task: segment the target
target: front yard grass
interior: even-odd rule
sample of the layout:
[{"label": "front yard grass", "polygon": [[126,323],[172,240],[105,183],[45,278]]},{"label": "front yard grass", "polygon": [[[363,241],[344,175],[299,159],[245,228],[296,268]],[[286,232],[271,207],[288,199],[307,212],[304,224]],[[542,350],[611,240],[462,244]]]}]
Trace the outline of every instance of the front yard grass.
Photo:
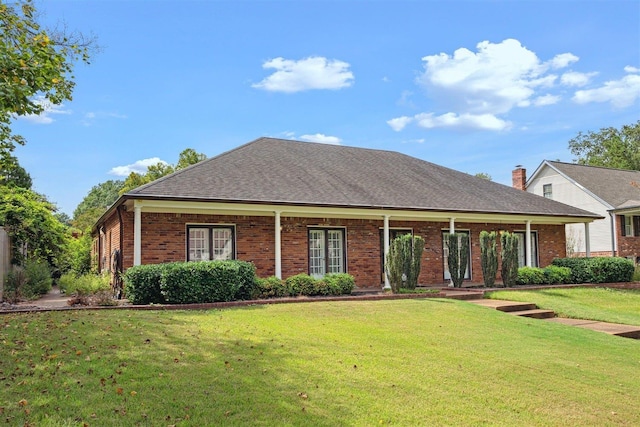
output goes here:
[{"label": "front yard grass", "polygon": [[583,288],[555,288],[543,290],[527,291],[496,291],[488,294],[487,298],[536,303],[542,309],[554,310],[558,316],[562,317],[591,320],[640,326],[640,290],[629,290],[609,288],[598,288],[587,287]]},{"label": "front yard grass", "polygon": [[534,319],[518,318],[461,301],[437,299],[412,300],[358,301],[268,305],[205,311],[71,311],[25,314],[7,314],[0,316],[0,420],[10,425],[66,426],[265,425],[325,426],[362,425],[640,425],[640,342]]}]

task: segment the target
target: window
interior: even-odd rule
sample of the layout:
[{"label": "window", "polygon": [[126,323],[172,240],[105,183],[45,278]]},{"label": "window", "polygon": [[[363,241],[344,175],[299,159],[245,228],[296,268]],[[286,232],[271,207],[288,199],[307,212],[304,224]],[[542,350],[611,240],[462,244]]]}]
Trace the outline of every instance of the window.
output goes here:
[{"label": "window", "polygon": [[[515,233],[518,237],[518,262],[520,268],[526,265],[527,250],[526,249],[526,232],[520,232],[516,231]],[[538,256],[538,246],[537,231],[531,231],[531,267],[539,267]]]},{"label": "window", "polygon": [[552,199],[552,184],[544,184],[543,187],[543,196],[546,198]]},{"label": "window", "polygon": [[187,227],[187,261],[226,260],[235,259],[235,244],[234,240],[235,226],[219,225],[192,225]]},{"label": "window", "polygon": [[633,217],[625,215],[624,218],[624,236],[633,236],[633,225],[632,221]]},{"label": "window", "polygon": [[[451,277],[448,266],[448,256],[447,235],[449,234],[449,230],[443,230],[442,234],[443,250],[444,280],[450,280]],[[469,241],[469,248],[468,261],[464,279],[469,281],[471,278],[471,248],[470,231],[457,230],[454,232],[461,234],[466,234]]]},{"label": "window", "polygon": [[309,275],[316,277],[321,277],[329,273],[342,273],[346,272],[345,243],[345,229],[326,229],[314,228],[309,230],[308,241],[309,239]]}]

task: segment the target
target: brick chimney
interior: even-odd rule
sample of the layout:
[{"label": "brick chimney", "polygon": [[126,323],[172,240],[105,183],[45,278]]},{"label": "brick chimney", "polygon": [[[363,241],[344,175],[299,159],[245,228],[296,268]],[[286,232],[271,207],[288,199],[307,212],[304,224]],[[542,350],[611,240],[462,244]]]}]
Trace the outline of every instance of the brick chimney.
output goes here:
[{"label": "brick chimney", "polygon": [[526,189],[526,169],[521,166],[523,165],[517,165],[512,172],[512,186],[517,189],[525,191]]}]

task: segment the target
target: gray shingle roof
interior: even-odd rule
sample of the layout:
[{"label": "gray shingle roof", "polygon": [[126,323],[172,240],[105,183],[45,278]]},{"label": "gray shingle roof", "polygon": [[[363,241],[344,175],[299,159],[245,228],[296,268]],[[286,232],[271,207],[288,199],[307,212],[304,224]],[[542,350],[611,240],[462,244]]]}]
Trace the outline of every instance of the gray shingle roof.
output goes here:
[{"label": "gray shingle roof", "polygon": [[[598,197],[613,207],[618,208],[630,207],[634,202],[640,200],[640,171],[614,169],[551,161],[547,161],[550,165],[591,192]],[[636,202],[634,206],[639,206]]]},{"label": "gray shingle roof", "polygon": [[500,184],[466,174],[396,152],[266,138],[259,139],[133,190],[126,197],[163,198],[182,200],[211,200],[215,201],[353,207],[426,210],[587,217],[599,217],[592,213]]}]

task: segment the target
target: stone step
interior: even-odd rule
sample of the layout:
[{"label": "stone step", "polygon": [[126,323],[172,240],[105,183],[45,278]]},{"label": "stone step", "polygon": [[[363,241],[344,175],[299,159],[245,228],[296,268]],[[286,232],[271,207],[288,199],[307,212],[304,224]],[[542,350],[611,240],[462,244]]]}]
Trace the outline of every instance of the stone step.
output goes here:
[{"label": "stone step", "polygon": [[499,300],[485,299],[481,299],[483,300],[471,301],[474,303],[486,307],[495,309],[504,312],[509,312],[531,310],[537,309],[536,305],[532,303],[525,303],[509,301]]},{"label": "stone step", "polygon": [[507,313],[512,315],[532,318],[539,319],[546,319],[553,318],[556,316],[555,312],[551,310],[537,309],[525,309],[527,310],[515,311],[508,311]]}]

